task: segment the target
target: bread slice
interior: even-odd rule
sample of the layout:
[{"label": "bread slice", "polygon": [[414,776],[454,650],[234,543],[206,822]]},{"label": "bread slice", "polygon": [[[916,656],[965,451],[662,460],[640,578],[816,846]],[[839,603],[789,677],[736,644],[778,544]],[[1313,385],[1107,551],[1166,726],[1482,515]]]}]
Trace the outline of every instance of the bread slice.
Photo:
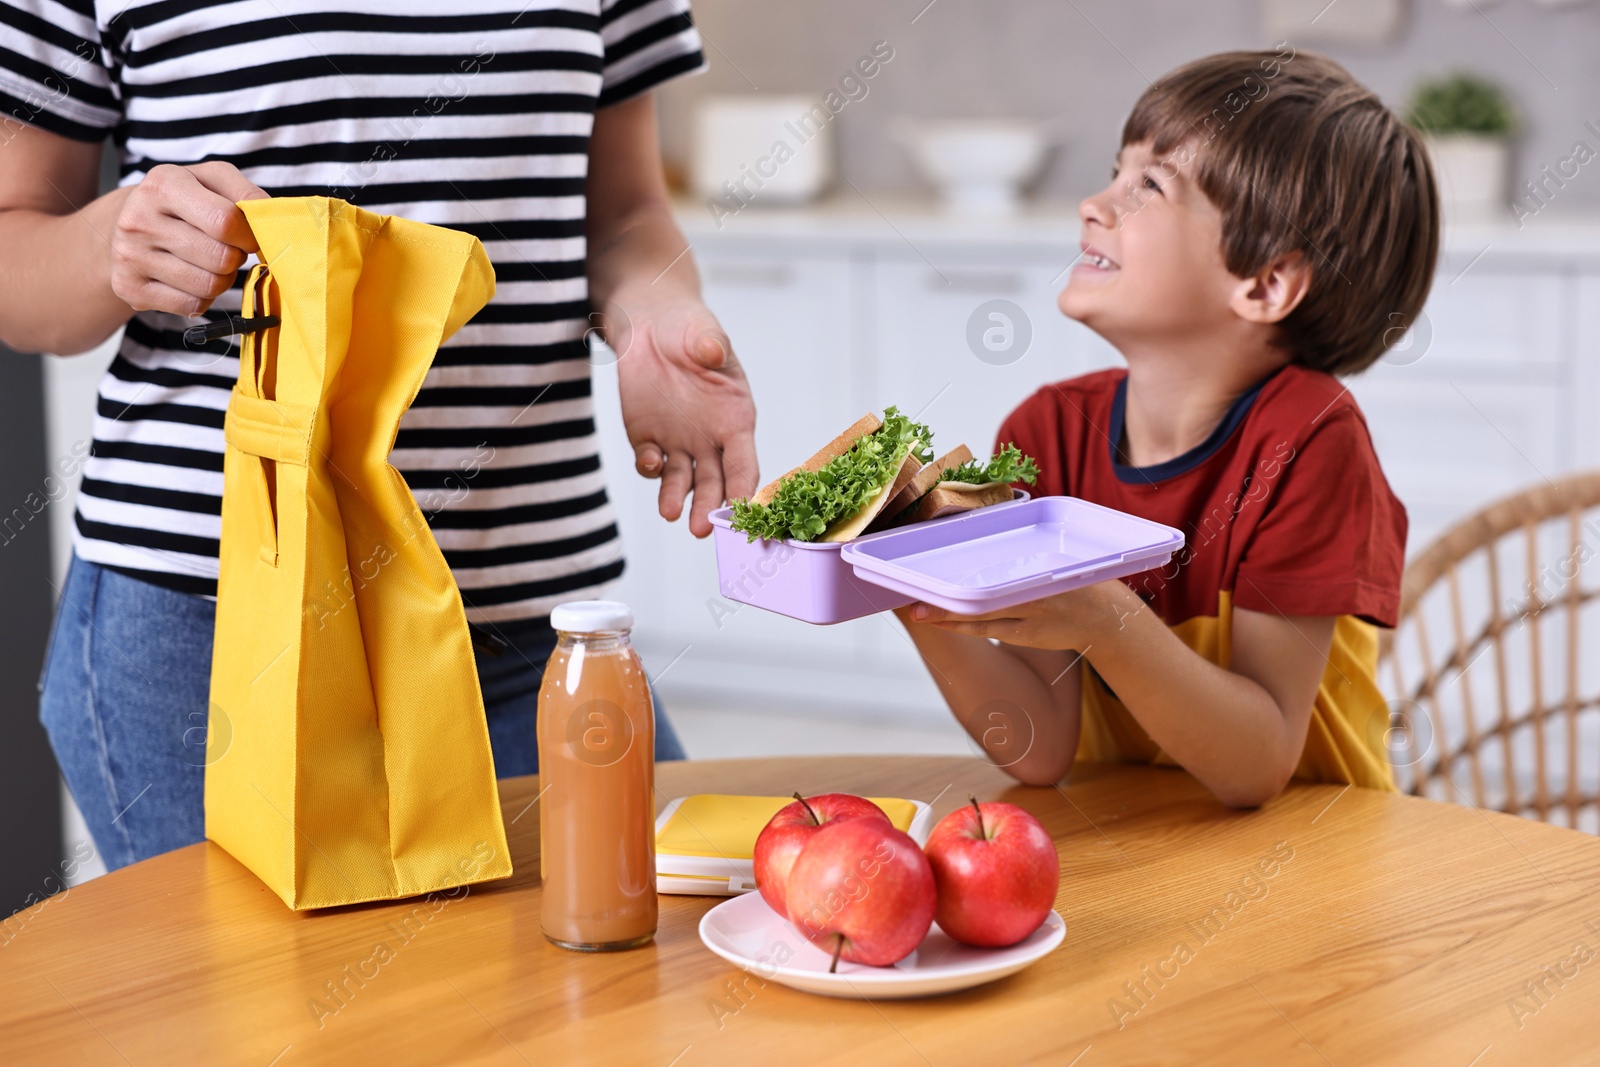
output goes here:
[{"label": "bread slice", "polygon": [[832,460],[848,452],[860,438],[877,431],[882,425],[881,419],[869,412],[826,445],[800,466],[790,470],[780,477],[764,486],[752,497],[752,502],[761,505],[769,504],[776,495],[784,481],[800,471],[816,472]]},{"label": "bread slice", "polygon": [[963,443],[920,469],[915,476],[888,501],[873,524],[870,532],[891,526],[898,515],[939,484],[943,471],[958,467],[971,461],[973,457],[968,447]]},{"label": "bread slice", "polygon": [[908,453],[903,462],[894,480],[884,487],[854,515],[841,518],[831,525],[818,540],[824,542],[846,542],[864,533],[872,522],[882,511],[887,503],[915,477],[919,464],[915,456]]},{"label": "bread slice", "polygon": [[920,500],[903,522],[909,524],[1006,502],[1013,498],[1013,492],[1009,483],[997,482],[978,484],[951,481],[939,483]]}]

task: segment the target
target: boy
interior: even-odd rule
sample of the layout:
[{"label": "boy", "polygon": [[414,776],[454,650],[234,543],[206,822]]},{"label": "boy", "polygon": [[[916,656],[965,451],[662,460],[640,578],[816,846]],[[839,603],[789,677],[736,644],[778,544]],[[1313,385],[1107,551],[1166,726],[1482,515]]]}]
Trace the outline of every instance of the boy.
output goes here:
[{"label": "boy", "polygon": [[1229,806],[1257,806],[1278,794],[1291,777],[1393,790],[1384,747],[1389,711],[1375,681],[1378,626],[1395,625],[1407,520],[1379,467],[1361,412],[1336,378],[1372,365],[1419,312],[1431,283],[1438,245],[1438,206],[1431,165],[1418,137],[1335,62],[1286,48],[1215,55],[1174,70],[1143,93],[1126,123],[1110,186],[1080,204],[1082,255],[1057,303],[1115,345],[1128,365],[1043,387],[1007,417],[996,436],[1038,459],[1036,495],[1071,494],[1182,529],[1188,541],[1167,566],[985,615],[964,617],[921,603],[898,611],[956,717],[1014,777],[1032,784],[1056,783],[1078,757],[1181,764]]}]

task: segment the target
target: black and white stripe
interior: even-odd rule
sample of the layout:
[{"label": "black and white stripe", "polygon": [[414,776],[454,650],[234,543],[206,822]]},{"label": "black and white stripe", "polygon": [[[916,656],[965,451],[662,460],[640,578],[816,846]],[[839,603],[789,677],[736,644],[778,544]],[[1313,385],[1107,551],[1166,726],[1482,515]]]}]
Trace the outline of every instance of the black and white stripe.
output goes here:
[{"label": "black and white stripe", "polygon": [[[442,348],[399,432],[392,458],[416,494],[475,617],[492,620],[541,616],[562,599],[603,594],[622,571],[621,548],[599,458],[586,353],[585,181],[594,111],[705,65],[685,0],[455,0],[448,6],[412,0],[356,0],[335,11],[319,0],[6,0],[0,7],[0,139],[8,117],[80,140],[116,139],[123,185],[138,182],[154,165],[226,160],[272,195],[335,195],[375,211],[459,229],[479,237],[497,270],[495,300]],[[93,444],[79,498],[75,550],[87,559],[186,591],[214,595],[222,484],[223,417],[238,369],[237,348],[219,341],[202,353],[184,348],[177,316],[136,314],[99,389]],[[239,285],[215,303],[216,313],[240,308]]]}]

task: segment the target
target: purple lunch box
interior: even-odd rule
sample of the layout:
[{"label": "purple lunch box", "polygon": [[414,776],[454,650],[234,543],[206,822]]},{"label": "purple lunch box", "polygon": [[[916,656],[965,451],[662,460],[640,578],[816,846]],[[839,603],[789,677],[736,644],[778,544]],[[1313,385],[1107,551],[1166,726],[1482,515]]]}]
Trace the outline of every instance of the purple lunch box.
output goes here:
[{"label": "purple lunch box", "polygon": [[918,524],[891,531],[878,539],[860,539],[844,544],[840,560],[853,569],[856,578],[896,594],[964,614],[982,614],[1102,581],[1142,572],[1166,563],[1185,538],[1174,528],[1072,497],[1053,496],[969,512],[946,524]]},{"label": "purple lunch box", "polygon": [[779,540],[749,542],[745,534],[731,528],[732,508],[719,508],[710,513],[721,594],[727,598],[815,624],[832,624],[869,615],[915,602],[922,597],[886,587],[875,578],[864,577],[841,559],[841,550],[902,536],[912,530],[959,528],[981,513],[1009,511],[1029,501],[1029,494],[1015,489],[1013,501],[905,527],[864,535],[846,543],[820,543]]}]

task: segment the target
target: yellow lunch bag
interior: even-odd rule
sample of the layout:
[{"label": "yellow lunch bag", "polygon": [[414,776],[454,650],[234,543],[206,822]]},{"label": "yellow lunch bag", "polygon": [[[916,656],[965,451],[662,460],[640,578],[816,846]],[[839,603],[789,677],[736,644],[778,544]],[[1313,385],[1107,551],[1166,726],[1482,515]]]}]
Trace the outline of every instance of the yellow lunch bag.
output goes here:
[{"label": "yellow lunch bag", "polygon": [[481,242],[466,233],[376,214],[328,197],[291,197],[240,202],[261,250],[245,286],[243,316],[279,315],[281,325],[242,338],[239,377],[226,413],[221,545],[205,781],[206,832],[296,910],[403,897],[511,875],[493,762],[467,621],[456,583],[407,485],[388,459],[402,415],[412,403],[439,345],[489,302],[496,282]]}]

